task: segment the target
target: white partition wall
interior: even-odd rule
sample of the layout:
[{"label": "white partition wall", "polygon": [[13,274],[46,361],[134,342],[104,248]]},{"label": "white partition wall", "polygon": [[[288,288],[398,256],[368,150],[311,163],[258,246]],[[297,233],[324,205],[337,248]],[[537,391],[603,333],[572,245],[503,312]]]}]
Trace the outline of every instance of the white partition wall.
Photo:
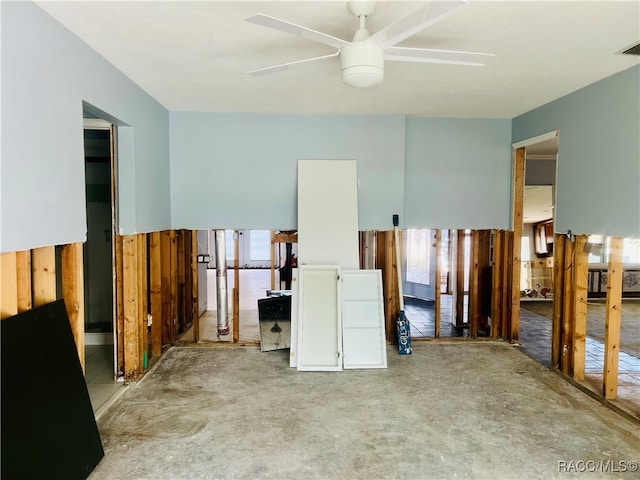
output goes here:
[{"label": "white partition wall", "polygon": [[356,270],[350,271],[342,270],[342,311],[343,333],[343,363],[345,369],[364,368],[387,368],[385,324],[383,305],[383,295],[381,270]]},{"label": "white partition wall", "polygon": [[317,371],[337,371],[342,370],[342,353],[341,294],[339,286],[339,279],[341,270],[339,266],[301,266],[298,270],[298,301],[299,305],[297,327],[298,345],[296,354],[298,370]]}]

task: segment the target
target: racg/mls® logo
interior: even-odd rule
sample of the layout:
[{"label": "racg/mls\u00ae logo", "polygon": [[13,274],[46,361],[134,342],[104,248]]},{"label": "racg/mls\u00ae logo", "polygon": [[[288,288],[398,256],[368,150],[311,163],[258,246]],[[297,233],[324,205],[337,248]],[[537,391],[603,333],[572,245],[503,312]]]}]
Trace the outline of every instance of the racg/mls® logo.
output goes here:
[{"label": "racg/mls\u00ae logo", "polygon": [[627,473],[636,472],[638,469],[638,465],[637,461],[631,460],[622,460],[618,461],[610,460],[592,460],[584,461],[580,460],[576,461],[569,461],[559,460],[557,465],[558,473],[582,473],[586,472],[593,473]]}]

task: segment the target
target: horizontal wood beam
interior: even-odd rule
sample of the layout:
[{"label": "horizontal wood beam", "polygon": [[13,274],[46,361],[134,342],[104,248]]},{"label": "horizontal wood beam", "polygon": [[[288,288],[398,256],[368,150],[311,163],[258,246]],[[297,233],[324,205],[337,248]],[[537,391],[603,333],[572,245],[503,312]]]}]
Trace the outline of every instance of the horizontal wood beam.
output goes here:
[{"label": "horizontal wood beam", "polygon": [[298,241],[298,237],[297,233],[292,234],[279,233],[275,234],[274,233],[273,241],[276,243],[297,243]]}]

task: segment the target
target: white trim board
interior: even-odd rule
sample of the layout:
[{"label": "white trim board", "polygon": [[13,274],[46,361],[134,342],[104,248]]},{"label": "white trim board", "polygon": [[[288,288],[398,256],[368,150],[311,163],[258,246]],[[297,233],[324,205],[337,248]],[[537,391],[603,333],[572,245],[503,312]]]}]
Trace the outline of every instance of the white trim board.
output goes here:
[{"label": "white trim board", "polygon": [[515,149],[528,146],[558,137],[559,130],[553,130],[553,131],[523,140],[512,144],[512,148]]}]

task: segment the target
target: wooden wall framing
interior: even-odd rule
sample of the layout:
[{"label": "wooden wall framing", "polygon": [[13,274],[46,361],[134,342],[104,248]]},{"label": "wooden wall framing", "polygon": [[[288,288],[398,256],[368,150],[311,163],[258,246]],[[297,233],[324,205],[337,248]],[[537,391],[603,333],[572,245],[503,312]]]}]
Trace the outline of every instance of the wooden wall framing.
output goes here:
[{"label": "wooden wall framing", "polygon": [[[197,244],[195,231],[165,231],[114,237],[114,323],[118,363],[117,371],[129,381],[138,379],[148,366],[148,358],[161,355],[165,347],[175,343],[177,334],[176,320],[179,279],[183,278],[183,308],[180,312],[183,327],[188,328],[197,318],[198,293],[197,286]],[[61,246],[61,271],[56,276],[56,246],[48,246],[25,251],[0,253],[0,318],[6,318],[56,300],[58,288],[62,293],[83,370],[85,365],[85,321],[83,244],[76,243]],[[181,235],[184,241],[181,273],[170,267],[178,263],[176,244],[171,241]],[[152,321],[149,328],[149,313]],[[171,295],[174,287],[176,295]]]}]

